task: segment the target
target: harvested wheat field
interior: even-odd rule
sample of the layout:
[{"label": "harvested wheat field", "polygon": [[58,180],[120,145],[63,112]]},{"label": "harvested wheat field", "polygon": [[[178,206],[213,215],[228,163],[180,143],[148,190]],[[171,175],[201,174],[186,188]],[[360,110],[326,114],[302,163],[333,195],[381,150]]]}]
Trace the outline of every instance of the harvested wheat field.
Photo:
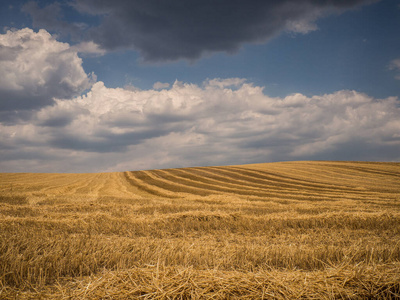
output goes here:
[{"label": "harvested wheat field", "polygon": [[284,162],[220,167],[204,167],[113,173],[81,174],[0,174],[0,299],[340,299],[400,299],[400,163],[338,162]]}]

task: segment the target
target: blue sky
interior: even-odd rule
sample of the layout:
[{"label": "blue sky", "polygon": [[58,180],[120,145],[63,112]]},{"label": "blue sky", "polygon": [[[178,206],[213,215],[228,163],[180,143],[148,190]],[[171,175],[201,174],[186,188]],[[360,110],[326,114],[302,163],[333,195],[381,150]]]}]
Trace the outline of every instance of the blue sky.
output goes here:
[{"label": "blue sky", "polygon": [[289,160],[355,160],[400,161],[400,150],[400,2],[392,0],[370,1],[357,0],[347,1],[290,1],[158,1],[107,1],[81,0],[56,2],[50,1],[3,1],[0,8],[0,74],[3,82],[0,86],[0,152],[0,172],[59,172],[114,171],[185,166],[235,164]]},{"label": "blue sky", "polygon": [[98,75],[98,79],[108,83],[111,88],[130,83],[142,88],[150,88],[157,81],[172,83],[176,79],[200,84],[206,78],[221,78],[234,77],[247,78],[260,85],[265,86],[270,96],[283,96],[298,92],[310,95],[329,93],[343,89],[355,90],[365,92],[374,97],[400,96],[400,83],[394,77],[394,72],[387,69],[390,62],[399,56],[400,42],[399,34],[400,26],[400,14],[399,1],[383,1],[338,15],[332,15],[317,21],[318,30],[306,34],[296,33],[283,33],[270,41],[259,45],[245,44],[235,54],[218,53],[191,63],[180,61],[174,63],[140,64],[140,55],[131,51],[112,53],[101,59],[96,58],[88,59],[84,64],[85,69],[92,70]]}]

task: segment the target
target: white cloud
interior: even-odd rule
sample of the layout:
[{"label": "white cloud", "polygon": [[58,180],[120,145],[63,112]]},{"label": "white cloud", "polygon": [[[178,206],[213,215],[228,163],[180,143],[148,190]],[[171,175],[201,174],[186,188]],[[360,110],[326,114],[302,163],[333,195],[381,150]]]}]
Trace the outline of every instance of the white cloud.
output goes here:
[{"label": "white cloud", "polygon": [[314,22],[313,24],[314,20],[310,21],[311,20],[299,20],[295,21],[289,21],[286,26],[286,28],[287,30],[295,33],[299,33],[306,34],[312,31],[316,31],[318,28],[316,24]]},{"label": "white cloud", "polygon": [[79,53],[92,54],[102,56],[100,55],[105,55],[106,51],[105,50],[100,48],[100,46],[92,41],[88,41],[90,42],[81,42],[78,44],[71,47],[71,50],[75,51]]},{"label": "white cloud", "polygon": [[300,16],[293,18],[288,18],[286,22],[286,31],[297,33],[306,34],[310,32],[318,30],[318,27],[315,23],[317,20],[325,15],[329,12],[335,11],[334,6],[328,6],[324,8],[320,6],[314,7],[314,4],[307,2],[296,2],[290,5],[288,4],[282,6],[281,10],[283,10],[286,14],[291,15],[292,10],[303,10],[304,14]]},{"label": "white cloud", "polygon": [[71,48],[69,44],[56,41],[46,30],[39,30],[37,33],[28,28],[15,31],[8,31],[4,34],[0,34],[0,111],[26,110],[39,108],[53,103],[53,98],[70,98],[80,94],[91,86],[91,79],[84,71],[82,67],[82,60],[77,56],[77,51]]},{"label": "white cloud", "polygon": [[0,127],[2,154],[1,171],[102,171],[143,169],[184,166],[234,164],[286,160],[315,159],[364,160],[400,160],[399,150],[400,144],[400,111],[398,98],[376,99],[354,91],[339,91],[335,93],[310,97],[297,93],[283,98],[273,98],[264,94],[262,87],[255,86],[239,78],[206,80],[201,86],[176,81],[169,89],[155,90],[141,90],[117,88],[108,88],[101,82],[97,82],[86,95],[67,100],[57,100],[54,105],[45,107],[35,114],[30,124],[4,125]]}]

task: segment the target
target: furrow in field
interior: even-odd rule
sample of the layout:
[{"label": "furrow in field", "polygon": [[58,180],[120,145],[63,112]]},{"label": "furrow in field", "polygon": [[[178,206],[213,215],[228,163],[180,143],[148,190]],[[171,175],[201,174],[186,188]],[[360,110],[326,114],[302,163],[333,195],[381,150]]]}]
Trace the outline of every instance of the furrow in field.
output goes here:
[{"label": "furrow in field", "polygon": [[76,194],[79,189],[84,187],[88,185],[88,181],[90,181],[93,175],[85,174],[65,174],[65,177],[58,182],[52,184],[50,188],[45,189],[41,192],[43,192],[47,194],[66,195],[72,195]]},{"label": "furrow in field", "polygon": [[73,191],[73,194],[83,194],[92,196],[95,192],[96,187],[99,183],[97,178],[96,177],[98,176],[87,176],[86,178],[82,178],[80,184],[72,187],[71,191]]},{"label": "furrow in field", "polygon": [[[291,187],[292,188],[285,188],[278,185],[270,184],[269,182],[262,184],[252,183],[254,182],[233,178],[237,173],[234,174],[230,177],[217,174],[212,171],[208,171],[208,168],[189,168],[185,169],[172,169],[164,170],[176,175],[178,181],[185,179],[190,179],[192,184],[196,184],[202,186],[206,184],[210,184],[217,187],[221,191],[221,186],[226,188],[230,187],[227,192],[235,193],[239,190],[248,192],[245,193],[251,195],[256,195],[256,193],[265,193],[261,196],[278,197],[284,197],[294,199],[305,199],[305,197],[315,196],[314,191],[309,191]],[[325,193],[324,195],[320,194],[318,195],[322,198],[332,198],[333,194],[329,195]]]},{"label": "furrow in field", "polygon": [[310,181],[318,180],[322,183],[327,184],[329,183],[333,185],[339,184],[347,181],[343,179],[349,179],[354,180],[354,174],[340,174],[337,170],[333,169],[329,166],[322,167],[318,165],[310,164],[305,165],[301,165],[289,166],[283,166],[275,172],[282,174],[291,174],[287,176],[293,176],[293,174],[296,174],[296,177],[302,180],[305,178]]},{"label": "furrow in field", "polygon": [[333,173],[329,168],[329,165],[323,166],[322,163],[302,162],[288,162],[286,163],[277,163],[254,165],[247,165],[237,166],[237,167],[260,171],[267,171],[272,172],[279,176],[297,179],[297,180],[310,182],[317,183],[325,185],[329,184],[334,185],[338,182],[334,181],[332,184],[331,181],[337,179],[337,173]]},{"label": "furrow in field", "polygon": [[[329,174],[327,178],[331,179],[332,174],[329,170],[330,165],[320,162],[315,163],[313,162],[288,162],[286,163],[278,163],[256,164],[233,166],[231,167],[245,168],[243,169],[250,170],[272,173],[283,178],[290,178],[294,180],[298,180],[302,181],[311,182],[315,184],[321,184],[325,185],[331,181],[326,181],[322,178],[319,177],[320,173],[324,174],[327,173]],[[299,172],[306,174],[305,176],[301,176]],[[313,172],[310,168],[314,168]]]},{"label": "furrow in field", "polygon": [[142,191],[150,195],[154,196],[170,198],[177,198],[178,196],[168,190],[159,187],[153,184],[153,179],[149,176],[141,171],[133,171],[131,172],[124,172],[124,175],[126,180],[129,184]]},{"label": "furrow in field", "polygon": [[396,177],[394,178],[400,179],[400,172],[393,171],[388,170],[371,168],[371,167],[366,165],[362,166],[352,165],[346,165],[347,170],[348,169],[350,169],[363,173],[363,174],[367,173],[373,175],[371,176],[381,175],[387,177]]},{"label": "furrow in field", "polygon": [[[184,168],[182,169],[169,169],[165,170],[172,174],[176,175],[181,178],[184,178],[190,180],[199,184],[211,184],[209,185],[220,187],[221,185],[225,187],[230,187],[238,189],[243,189],[261,191],[266,191],[270,192],[274,189],[268,184],[263,184],[237,179],[232,178],[234,177],[228,177],[216,174],[211,171],[207,171],[207,168]],[[281,188],[280,191],[284,191],[288,192],[293,191],[293,189]]]},{"label": "furrow in field", "polygon": [[254,178],[260,180],[270,181],[279,184],[286,184],[290,186],[296,187],[300,186],[305,187],[310,187],[311,189],[315,189],[320,188],[325,189],[330,186],[325,183],[311,180],[307,180],[291,176],[285,176],[280,174],[276,172],[272,172],[263,170],[246,168],[242,167],[231,166],[227,167],[216,167],[214,168],[224,172],[235,172],[239,173],[243,176],[250,178]]},{"label": "furrow in field", "polygon": [[186,188],[189,194],[195,189],[197,191],[202,191],[203,195],[220,193],[225,194],[231,194],[251,196],[266,197],[271,196],[271,193],[264,191],[250,190],[235,188],[227,188],[220,185],[215,185],[203,183],[196,182],[181,176],[175,175],[170,172],[172,170],[153,170],[151,171],[160,177],[158,178],[162,178],[168,183],[172,183],[171,188],[177,187],[182,188]]},{"label": "furrow in field", "polygon": [[[352,200],[363,200],[382,199],[386,199],[388,195],[382,192],[382,190],[374,190],[370,189],[357,185],[352,184],[351,185],[352,181],[345,181],[346,185],[340,184],[332,185],[332,179],[329,183],[325,184],[326,188],[316,188],[310,187],[309,181],[314,182],[311,180],[306,182],[305,186],[299,185],[298,187],[299,191],[308,189],[312,194],[328,196],[332,198],[336,198]],[[258,169],[254,170],[256,174],[253,174],[257,179],[260,173],[262,177],[266,173]],[[228,173],[230,168],[234,169],[236,167],[223,167]],[[249,167],[246,166],[246,170],[250,172]],[[323,184],[319,183],[318,186],[324,186]],[[240,166],[237,170],[241,170]],[[271,174],[271,172],[267,172],[267,174]],[[297,170],[292,173],[296,173]],[[291,175],[290,178],[294,178]],[[283,181],[283,179],[280,180]]]},{"label": "furrow in field", "polygon": [[101,173],[101,184],[96,190],[98,197],[102,197],[129,198],[141,198],[149,194],[145,192],[130,184],[126,179],[123,172],[114,172],[112,173]]},{"label": "furrow in field", "polygon": [[115,173],[111,173],[114,175],[115,181],[115,186],[114,188],[109,186],[106,187],[106,195],[108,196],[112,196],[115,194],[115,190],[113,189],[117,189],[119,194],[120,192],[123,197],[138,197],[139,195],[139,198],[148,196],[149,194],[128,182],[126,178],[125,173],[121,172],[117,172]]},{"label": "furrow in field", "polygon": [[111,177],[109,173],[99,173],[95,174],[89,174],[92,176],[88,176],[86,180],[86,185],[82,186],[76,190],[76,193],[81,194],[89,195],[96,198],[104,194],[99,192],[105,189],[106,186],[112,186],[114,185],[113,180],[114,182],[112,175]]},{"label": "furrow in field", "polygon": [[125,198],[127,197],[138,196],[138,191],[136,188],[136,193],[132,193],[133,190],[131,188],[131,192],[128,192],[127,187],[121,184],[121,178],[120,173],[101,173],[99,179],[101,182],[96,189],[96,194],[97,192],[98,197],[108,196],[121,197]]},{"label": "furrow in field", "polygon": [[[307,171],[295,169],[291,172],[300,175],[299,177],[308,178],[308,182],[313,182],[315,177],[315,181],[322,182],[326,177],[326,184],[325,182],[326,189],[330,189],[331,191],[338,192],[346,193],[363,196],[371,195],[371,191],[367,189],[363,186],[356,183],[353,177],[340,176],[342,175],[338,173],[332,173],[328,176],[324,176],[317,172],[319,171],[312,168],[309,168]],[[259,172],[264,172],[260,171],[256,170]]]},{"label": "furrow in field", "polygon": [[394,172],[387,172],[383,170],[376,170],[374,169],[361,166],[346,166],[339,165],[335,166],[332,166],[332,168],[340,170],[338,172],[342,173],[345,172],[353,174],[357,176],[361,179],[362,178],[372,181],[372,180],[390,183],[399,183],[400,181],[400,175]]},{"label": "furrow in field", "polygon": [[[207,193],[212,193],[210,192],[217,193],[232,194],[236,195],[256,197],[267,198],[280,198],[296,200],[306,200],[311,198],[318,198],[318,200],[327,200],[332,199],[332,196],[309,194],[304,195],[301,191],[286,192],[282,190],[249,190],[245,188],[241,189],[227,188],[224,187],[201,183],[201,184],[188,180],[183,177],[175,176],[168,174],[168,170],[152,170],[151,172],[157,174],[160,181],[162,177],[166,185],[168,185],[172,192],[173,191],[178,188],[184,190],[185,188],[187,193],[193,193],[193,188],[201,189]],[[190,190],[188,189],[187,185],[191,186]]]},{"label": "furrow in field", "polygon": [[330,172],[331,176],[330,181],[336,181],[341,180],[347,184],[355,186],[362,187],[370,191],[380,192],[384,190],[392,190],[392,193],[396,191],[395,185],[400,184],[400,179],[395,176],[381,175],[373,174],[375,173],[364,172],[350,168],[345,165],[329,165],[325,167],[315,167],[310,169],[310,176],[314,169],[317,174],[320,174],[322,169],[326,172]]},{"label": "furrow in field", "polygon": [[[317,195],[323,195],[329,197],[333,199],[343,199],[352,200],[373,199],[385,196],[382,193],[373,191],[369,191],[365,190],[353,185],[345,185],[337,183],[338,184],[333,185],[329,183],[324,184],[320,183],[315,188],[314,185],[309,183],[314,181],[312,180],[307,180],[303,185],[299,183],[305,181],[294,181],[297,187],[298,191],[307,191],[312,194]],[[263,174],[264,172],[257,170]],[[291,175],[290,178],[294,178]],[[267,173],[270,174],[270,172]]]},{"label": "furrow in field", "polygon": [[376,177],[376,175],[381,175],[387,178],[394,177],[400,177],[400,171],[398,171],[399,167],[396,168],[396,164],[378,163],[374,164],[366,163],[358,162],[360,163],[338,162],[334,163],[330,162],[310,162],[306,165],[312,165],[316,167],[321,171],[328,170],[334,170],[341,173],[345,172],[349,174],[361,176]]},{"label": "furrow in field", "polygon": [[312,193],[328,193],[330,192],[336,194],[339,190],[341,191],[354,192],[354,189],[349,189],[343,186],[336,186],[332,187],[325,184],[315,183],[311,181],[299,180],[297,178],[289,177],[284,177],[274,173],[261,171],[257,170],[252,170],[236,167],[220,167],[211,169],[216,170],[227,175],[225,176],[240,176],[250,181],[266,182],[267,184],[274,185],[279,188],[284,186],[291,187],[292,189],[304,191],[308,190]]},{"label": "furrow in field", "polygon": [[[160,187],[176,193],[182,193],[203,196],[207,196],[213,193],[208,189],[198,187],[190,186],[186,184],[179,179],[175,178],[171,174],[166,174],[161,170],[152,170],[150,171],[144,171],[153,179],[152,183]],[[218,192],[214,192],[215,195]]]},{"label": "furrow in field", "polygon": [[[356,165],[361,168],[365,166],[370,166],[370,168],[389,168],[393,173],[400,168],[400,164],[378,163],[370,163],[324,162],[293,162],[291,163],[282,163],[270,164],[267,168],[273,169],[277,172],[283,174],[295,174],[299,177],[307,178],[313,180],[325,181],[326,183],[340,185],[345,185],[357,190],[363,190],[367,193],[374,193],[382,198],[386,197],[388,193],[396,193],[397,189],[396,186],[400,185],[400,181],[395,177],[391,177],[365,173],[360,172],[355,170],[351,170],[348,166]],[[259,170],[262,166],[253,165],[251,166],[244,166],[247,167],[253,167]]]},{"label": "furrow in field", "polygon": [[155,170],[151,172],[156,172],[157,175],[163,178],[168,181],[178,183],[187,187],[199,189],[209,193],[213,192],[245,195],[257,196],[266,197],[272,195],[268,190],[254,189],[248,187],[244,185],[240,186],[228,185],[224,185],[213,183],[207,183],[203,181],[198,180],[198,177],[188,175],[184,173],[181,173],[175,169],[169,169],[165,170]]},{"label": "furrow in field", "polygon": [[111,173],[98,173],[94,174],[90,174],[86,179],[85,177],[86,185],[82,186],[76,190],[76,193],[83,194],[91,195],[97,197],[101,195],[100,191],[105,189],[106,186],[113,186],[114,184],[114,177],[112,177]]},{"label": "furrow in field", "polygon": [[[307,169],[302,169],[298,168],[292,169],[292,173],[296,173],[299,177],[308,178],[311,180],[316,179],[314,180],[324,181],[328,184],[333,185],[337,185],[342,186],[344,185],[353,189],[359,189],[369,190],[371,186],[375,185],[377,182],[377,178],[368,177],[358,174],[345,172],[342,170],[329,167],[308,166]],[[387,185],[391,187],[391,184]]]},{"label": "furrow in field", "polygon": [[[391,197],[393,196],[386,193],[392,193],[396,191],[396,189],[393,184],[386,184],[377,180],[369,182],[365,177],[359,179],[358,175],[346,175],[342,174],[336,170],[330,172],[329,176],[320,174],[322,169],[327,173],[328,166],[319,168],[318,166],[312,167],[308,167],[306,171],[298,169],[299,164],[292,167],[292,174],[296,174],[312,180],[315,178],[320,182],[325,179],[327,183],[326,186],[332,189],[333,186],[333,192],[340,194],[346,194],[350,199],[354,197],[361,199],[380,199],[385,200],[388,196]],[[378,184],[379,188],[372,188]],[[258,168],[257,171],[262,172]]]},{"label": "furrow in field", "polygon": [[70,189],[67,192],[71,194],[84,194],[89,195],[88,191],[92,192],[95,187],[92,188],[91,185],[97,186],[95,185],[99,184],[96,181],[97,174],[82,174],[81,180],[80,184],[71,185]]}]

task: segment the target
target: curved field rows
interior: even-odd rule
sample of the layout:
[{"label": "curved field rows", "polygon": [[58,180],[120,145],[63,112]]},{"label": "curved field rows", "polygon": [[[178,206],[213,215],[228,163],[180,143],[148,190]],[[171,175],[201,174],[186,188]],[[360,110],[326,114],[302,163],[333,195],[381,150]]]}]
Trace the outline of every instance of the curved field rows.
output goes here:
[{"label": "curved field rows", "polygon": [[190,195],[205,196],[226,194],[255,199],[265,199],[269,198],[295,200],[361,200],[398,199],[400,187],[400,163],[361,163],[333,162],[289,162],[285,163],[275,163],[248,165],[220,167],[202,167],[126,172],[125,175],[131,185],[144,192],[154,196],[169,197],[175,196],[180,197]]},{"label": "curved field rows", "polygon": [[50,196],[83,196],[93,199],[101,197],[141,198],[152,197],[178,198],[194,196],[231,195],[253,199],[324,200],[361,200],[398,199],[400,183],[400,163],[310,162],[284,162],[262,164],[219,167],[202,167],[158,170],[138,171],[119,173],[75,174],[0,174],[0,192],[4,195],[11,194],[29,197]]},{"label": "curved field rows", "polygon": [[307,200],[381,200],[399,199],[400,181],[400,163],[328,162],[283,162],[274,163],[219,167],[202,167],[156,170],[138,171],[118,173],[78,174],[8,174],[4,173],[0,174],[0,193],[4,196],[10,194],[31,198],[45,196],[63,197],[78,196],[93,200],[101,197],[132,198],[147,198],[151,197],[172,198],[209,197],[213,195],[224,195],[256,200],[281,199],[302,201]]}]

